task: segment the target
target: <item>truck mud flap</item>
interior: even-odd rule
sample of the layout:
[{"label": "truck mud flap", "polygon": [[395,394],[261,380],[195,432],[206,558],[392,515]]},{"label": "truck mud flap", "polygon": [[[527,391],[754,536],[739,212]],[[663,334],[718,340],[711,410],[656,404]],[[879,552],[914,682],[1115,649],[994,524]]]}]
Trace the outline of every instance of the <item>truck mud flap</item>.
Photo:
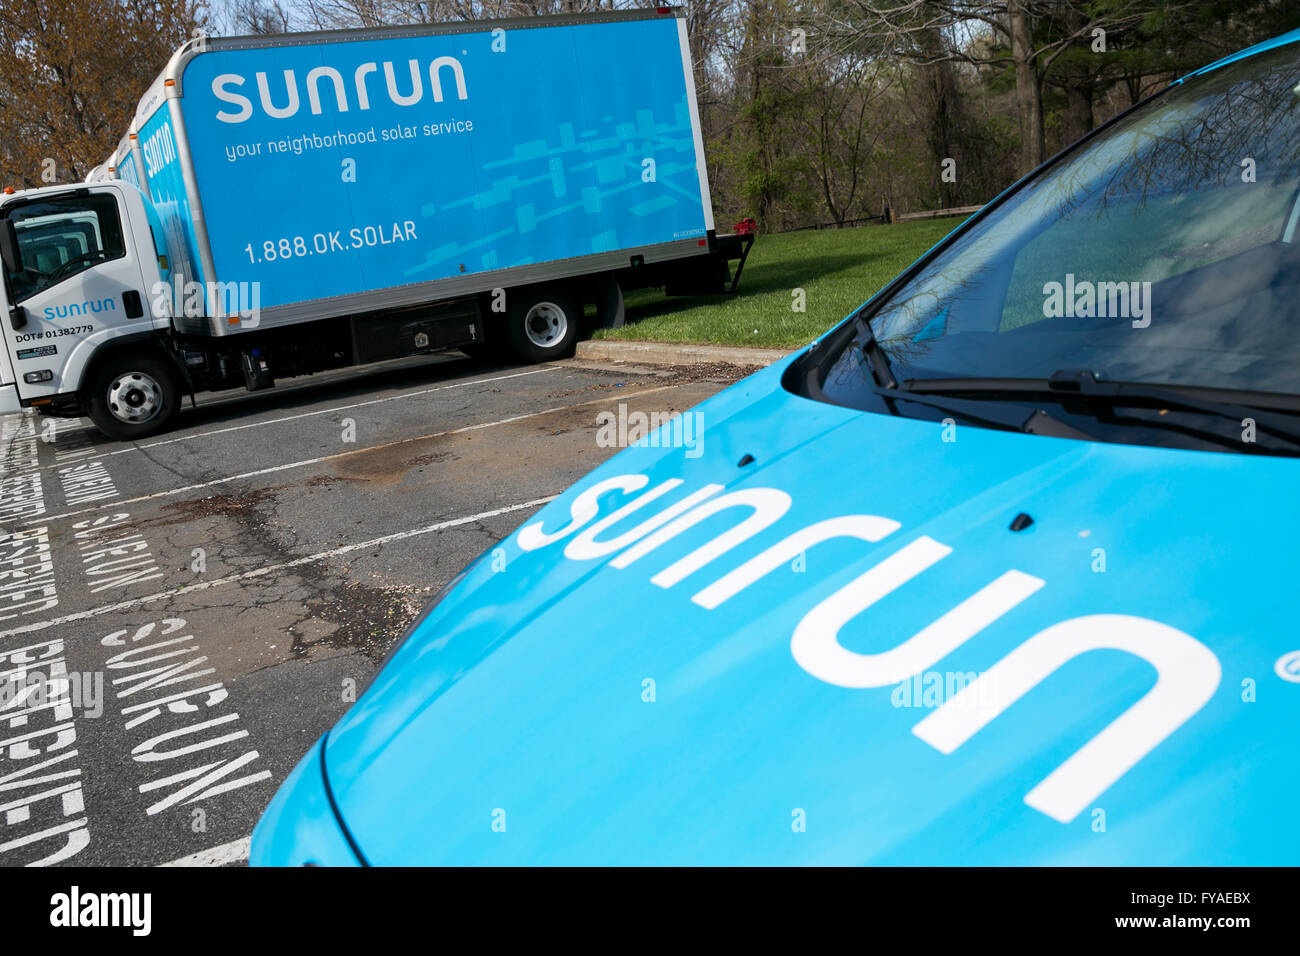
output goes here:
[{"label": "truck mud flap", "polygon": [[615,276],[611,274],[605,274],[592,284],[597,311],[596,316],[596,328],[621,328],[625,323],[625,306],[621,288]]}]

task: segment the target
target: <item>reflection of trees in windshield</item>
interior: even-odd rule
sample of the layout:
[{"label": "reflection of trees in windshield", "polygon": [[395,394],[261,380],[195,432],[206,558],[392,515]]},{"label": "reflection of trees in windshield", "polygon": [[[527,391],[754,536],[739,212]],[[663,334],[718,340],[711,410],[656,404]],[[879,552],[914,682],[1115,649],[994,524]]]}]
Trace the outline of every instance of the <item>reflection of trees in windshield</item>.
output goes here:
[{"label": "reflection of trees in windshield", "polygon": [[1298,74],[1293,61],[1270,68],[1264,75],[1235,82],[1220,94],[1200,97],[1194,123],[1186,123],[1175,133],[1159,134],[1151,146],[1135,158],[1126,172],[1130,192],[1139,189],[1142,195],[1155,189],[1177,192],[1190,192],[1242,182],[1243,159],[1254,159],[1257,176],[1268,183],[1294,179],[1299,152],[1300,124],[1295,123],[1298,98],[1293,90]]},{"label": "reflection of trees in windshield", "polygon": [[[1080,362],[1146,380],[1300,391],[1300,305],[1296,291],[1300,244],[1282,241],[1300,185],[1300,43],[1225,66],[1176,88],[1106,132],[974,226],[888,302],[873,321],[874,332],[893,362],[926,373],[1042,377]],[[1096,321],[1097,314],[1052,318],[1043,311],[1045,283],[1061,283],[1068,274],[1083,283],[1151,282],[1153,326],[1135,329],[1124,319]]]},{"label": "reflection of trees in windshield", "polygon": [[[1121,123],[1049,179],[1057,200],[1050,215],[1061,220],[1088,209],[1099,223],[1116,207],[1127,213],[1145,209],[1150,199],[1226,188],[1242,184],[1243,160],[1253,159],[1254,174],[1261,183],[1277,184],[1294,180],[1300,160],[1300,98],[1294,89],[1300,76],[1293,47],[1228,66],[1208,75],[1198,86],[1176,88],[1164,97],[1155,113],[1142,112]],[[1104,155],[1106,171],[1097,179],[1098,166],[1091,156],[1099,151]],[[1122,155],[1105,155],[1112,143],[1124,149]]]}]

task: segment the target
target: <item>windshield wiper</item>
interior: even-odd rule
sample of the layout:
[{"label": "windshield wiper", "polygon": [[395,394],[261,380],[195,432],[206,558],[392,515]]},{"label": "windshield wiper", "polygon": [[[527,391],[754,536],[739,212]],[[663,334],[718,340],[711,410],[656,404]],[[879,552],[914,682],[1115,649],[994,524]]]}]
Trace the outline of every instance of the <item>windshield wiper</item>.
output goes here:
[{"label": "windshield wiper", "polygon": [[887,356],[865,319],[859,316],[854,319],[862,355],[874,384],[871,391],[883,398],[891,414],[899,415],[895,402],[907,401],[955,414],[973,422],[991,427],[1033,434],[1096,441],[1096,436],[1087,433],[1051,415],[1043,409],[1034,409],[1026,416],[1021,413],[1023,409],[1014,410],[1011,415],[989,416],[986,407],[980,407],[979,403],[957,399],[938,400],[921,397],[918,390],[901,388],[894,376]]},{"label": "windshield wiper", "polygon": [[890,389],[898,389],[898,384],[892,373],[888,357],[876,339],[869,325],[861,316],[856,316],[855,321],[861,349],[873,381],[877,386]]},{"label": "windshield wiper", "polygon": [[958,398],[932,398],[905,388],[889,388],[874,386],[871,391],[885,400],[893,414],[898,414],[893,403],[908,402],[948,412],[978,424],[1005,430],[1041,435],[1091,441],[1096,441],[1097,437],[1073,426],[1041,409],[1034,409],[1026,413],[1024,408],[1013,406],[1010,414],[991,415],[986,400],[969,400]]},{"label": "windshield wiper", "polygon": [[[1058,402],[1081,400],[1090,405],[1174,409],[1234,420],[1240,424],[1250,418],[1258,429],[1300,446],[1300,424],[1288,415],[1300,415],[1300,397],[1277,393],[1219,389],[1180,385],[1153,385],[1137,382],[1110,381],[1090,370],[1067,369],[1056,372],[1047,378],[955,378],[911,379],[903,382],[898,390],[906,393],[967,396],[974,400],[1004,398],[1049,398]],[[1147,419],[1144,423],[1159,425],[1166,423]]]}]

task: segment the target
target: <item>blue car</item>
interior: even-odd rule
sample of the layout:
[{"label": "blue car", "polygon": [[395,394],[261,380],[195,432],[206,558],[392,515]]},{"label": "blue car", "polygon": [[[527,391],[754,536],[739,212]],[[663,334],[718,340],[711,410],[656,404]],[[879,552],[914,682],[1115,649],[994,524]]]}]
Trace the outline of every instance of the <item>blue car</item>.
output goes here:
[{"label": "blue car", "polygon": [[423,613],[359,700],[286,779],[252,836],[253,864],[926,864],[1271,865],[1300,863],[1300,830],[1292,824],[1300,777],[1300,630],[1296,626],[1300,522],[1300,30],[1206,67],[1103,126],[1014,185],[813,346],[740,382],[689,413],[703,429],[689,448],[672,424],[603,464],[462,573]]}]

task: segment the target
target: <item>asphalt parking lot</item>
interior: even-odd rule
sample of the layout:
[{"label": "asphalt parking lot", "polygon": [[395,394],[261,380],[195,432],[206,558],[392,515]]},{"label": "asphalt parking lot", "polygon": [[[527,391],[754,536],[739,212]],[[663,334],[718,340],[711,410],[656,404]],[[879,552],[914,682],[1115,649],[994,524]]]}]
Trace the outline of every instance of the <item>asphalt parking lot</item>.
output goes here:
[{"label": "asphalt parking lot", "polygon": [[22,415],[0,417],[0,705],[0,864],[153,865],[174,862],[236,865],[246,857],[248,834],[276,788],[300,756],[342,714],[418,609],[468,562],[510,532],[546,501],[617,450],[597,443],[597,416],[602,410],[685,411],[744,374],[737,368],[628,369],[579,363],[497,368],[448,355],[312,377],[271,392],[213,395],[182,414],[177,430],[131,445],[106,439],[87,422]]}]

